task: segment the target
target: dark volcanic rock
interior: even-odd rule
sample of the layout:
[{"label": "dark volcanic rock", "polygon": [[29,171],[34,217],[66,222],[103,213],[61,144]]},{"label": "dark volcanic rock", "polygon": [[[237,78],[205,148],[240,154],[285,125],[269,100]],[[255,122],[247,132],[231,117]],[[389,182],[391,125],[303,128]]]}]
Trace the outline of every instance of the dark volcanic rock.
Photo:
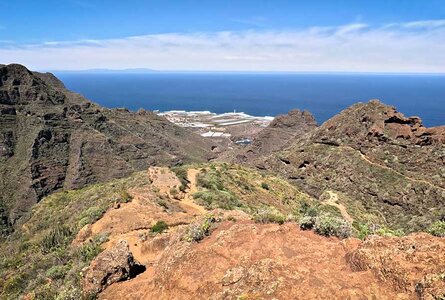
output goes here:
[{"label": "dark volcanic rock", "polygon": [[367,103],[355,104],[326,122],[306,135],[294,139],[289,147],[270,156],[254,160],[255,165],[261,160],[261,167],[281,174],[315,197],[320,197],[328,190],[334,191],[339,195],[340,201],[350,209],[350,213],[360,222],[382,223],[408,231],[423,230],[433,221],[445,216],[445,127],[425,128],[418,117],[405,117],[393,107],[385,105],[375,99]]},{"label": "dark volcanic rock", "polygon": [[0,217],[7,215],[9,224],[13,224],[19,217],[30,210],[31,206],[43,197],[56,190],[78,188],[93,182],[102,182],[113,178],[124,177],[135,171],[144,169],[151,165],[161,164],[172,165],[183,162],[206,161],[210,147],[204,139],[189,131],[179,127],[150,112],[132,113],[127,110],[105,109],[64,88],[63,84],[54,75],[31,72],[21,65],[8,65],[0,67],[0,211],[4,211]]}]

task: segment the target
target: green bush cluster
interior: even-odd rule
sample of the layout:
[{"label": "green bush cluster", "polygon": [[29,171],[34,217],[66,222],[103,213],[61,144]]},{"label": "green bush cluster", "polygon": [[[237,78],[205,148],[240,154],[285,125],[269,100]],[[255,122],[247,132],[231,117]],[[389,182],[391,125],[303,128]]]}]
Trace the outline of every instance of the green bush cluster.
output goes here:
[{"label": "green bush cluster", "polygon": [[125,189],[121,190],[121,191],[119,195],[119,202],[122,203],[126,203],[130,202],[133,198],[128,192],[126,189]]},{"label": "green bush cluster", "polygon": [[399,229],[393,229],[383,226],[380,227],[372,232],[374,234],[382,236],[403,236],[404,234],[403,230]]},{"label": "green bush cluster", "polygon": [[261,186],[263,189],[268,190],[270,189],[269,185],[265,182],[263,182],[262,181]]},{"label": "green bush cluster", "polygon": [[155,225],[154,225],[150,228],[150,232],[156,234],[161,233],[168,229],[169,226],[168,225],[165,221],[161,220],[159,221],[157,221]]},{"label": "green bush cluster", "polygon": [[321,215],[315,219],[314,231],[319,234],[327,237],[331,236],[335,236],[341,238],[346,238],[351,236],[352,230],[350,223],[343,219],[329,215]]},{"label": "green bush cluster", "polygon": [[183,166],[178,166],[176,167],[172,167],[171,170],[172,171],[176,174],[177,178],[180,180],[181,184],[179,188],[179,189],[181,192],[185,192],[188,186],[189,182],[187,175],[187,168]]},{"label": "green bush cluster", "polygon": [[45,273],[47,277],[53,279],[53,280],[62,279],[64,278],[70,269],[72,267],[69,265],[57,265],[53,266],[49,269]]},{"label": "green bush cluster", "polygon": [[299,225],[300,229],[305,230],[311,230],[314,228],[316,220],[316,217],[308,216],[310,215],[306,215],[302,217],[301,217],[299,221]]},{"label": "green bush cluster", "polygon": [[51,229],[48,233],[44,235],[42,239],[40,244],[42,253],[46,254],[50,252],[54,249],[67,244],[72,236],[74,232],[67,226],[58,224],[55,228]]},{"label": "green bush cluster", "polygon": [[346,238],[352,235],[352,228],[351,224],[342,218],[337,215],[334,215],[332,211],[320,206],[314,206],[307,203],[302,203],[298,212],[300,216],[299,221],[299,227],[303,230],[313,230],[318,234],[328,237],[331,236],[335,236],[341,238]]},{"label": "green bush cluster", "polygon": [[274,223],[283,224],[286,220],[285,216],[275,209],[269,208],[262,208],[255,213],[253,217],[254,221],[258,223]]},{"label": "green bush cluster", "polygon": [[202,190],[204,191],[199,191],[193,194],[193,198],[203,205],[208,209],[223,208],[221,209],[231,210],[242,206],[242,203],[238,199],[233,193],[227,191],[215,190]]},{"label": "green bush cluster", "polygon": [[185,237],[185,240],[191,242],[193,241],[198,242],[202,240],[206,237],[210,235],[213,223],[214,223],[218,220],[212,215],[206,217],[203,222],[191,224],[188,228],[187,233]]},{"label": "green bush cluster", "polygon": [[403,230],[399,229],[392,229],[382,225],[354,222],[353,224],[356,237],[363,240],[364,239],[368,236],[370,235],[391,236],[402,236],[405,234]]},{"label": "green bush cluster", "polygon": [[102,247],[101,245],[107,241],[108,241],[108,235],[106,234],[100,234],[95,236],[90,240],[91,241],[86,242],[81,246],[77,249],[77,257],[82,261],[86,263],[88,263],[92,261],[97,255],[103,251]]},{"label": "green bush cluster", "polygon": [[438,221],[436,222],[435,222],[428,227],[427,232],[431,234],[432,235],[439,237],[445,237],[445,221]]},{"label": "green bush cluster", "polygon": [[106,209],[102,207],[92,206],[87,209],[81,213],[80,218],[80,220],[78,224],[79,228],[81,228],[86,225],[94,223],[102,217],[106,210]]},{"label": "green bush cluster", "polygon": [[229,210],[234,209],[242,206],[242,204],[233,192],[227,190],[227,188],[225,187],[221,178],[222,175],[220,171],[215,168],[210,168],[210,170],[203,170],[197,177],[197,185],[203,189],[193,194],[194,199],[195,199],[207,208],[210,209],[220,208]]}]

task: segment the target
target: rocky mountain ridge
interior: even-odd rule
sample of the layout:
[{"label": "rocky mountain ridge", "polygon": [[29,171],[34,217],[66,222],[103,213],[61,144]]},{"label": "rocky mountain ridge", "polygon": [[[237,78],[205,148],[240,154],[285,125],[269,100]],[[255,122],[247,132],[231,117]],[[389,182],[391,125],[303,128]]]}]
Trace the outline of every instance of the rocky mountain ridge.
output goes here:
[{"label": "rocky mountain ridge", "polygon": [[375,99],[367,103],[357,103],[327,121],[319,127],[296,139],[287,147],[268,156],[263,156],[262,161],[258,163],[258,158],[252,163],[259,168],[268,170],[284,176],[305,191],[319,199],[326,197],[326,191],[333,191],[340,195],[340,201],[351,210],[355,210],[358,221],[365,222],[383,221],[405,230],[412,231],[425,229],[432,221],[444,219],[445,187],[445,127],[425,128],[418,117],[405,117],[393,107],[385,105]]},{"label": "rocky mountain ridge", "polygon": [[147,111],[141,110],[136,113],[123,109],[106,109],[85,99],[81,96],[66,90],[63,84],[54,75],[32,72],[20,65],[7,65],[0,68],[0,210],[2,214],[3,225],[13,224],[19,217],[28,212],[34,203],[55,190],[77,188],[93,183],[126,176],[135,171],[145,169],[150,165],[161,164],[172,165],[187,162],[208,160],[210,146],[206,140],[187,130],[172,124],[165,119]]}]

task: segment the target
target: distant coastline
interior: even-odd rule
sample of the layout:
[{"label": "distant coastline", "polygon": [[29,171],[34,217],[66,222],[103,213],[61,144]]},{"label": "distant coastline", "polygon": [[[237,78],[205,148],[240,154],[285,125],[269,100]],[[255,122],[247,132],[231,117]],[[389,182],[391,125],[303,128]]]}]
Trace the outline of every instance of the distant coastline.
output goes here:
[{"label": "distant coastline", "polygon": [[209,111],[219,114],[235,110],[254,116],[275,116],[296,108],[310,111],[320,124],[354,103],[377,99],[394,106],[406,115],[419,115],[427,127],[443,125],[445,118],[445,76],[412,75],[408,76],[389,75],[315,74],[272,74],[186,73],[170,73],[162,72],[140,73],[55,73],[63,81],[68,88],[81,94],[93,101],[110,108],[123,107],[135,111],[140,108],[163,111],[177,110],[192,111]]}]

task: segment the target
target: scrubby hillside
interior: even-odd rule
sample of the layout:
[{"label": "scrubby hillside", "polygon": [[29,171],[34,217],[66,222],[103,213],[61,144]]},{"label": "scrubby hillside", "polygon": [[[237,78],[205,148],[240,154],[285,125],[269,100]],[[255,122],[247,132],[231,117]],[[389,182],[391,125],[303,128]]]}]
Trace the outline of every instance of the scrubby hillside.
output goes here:
[{"label": "scrubby hillside", "polygon": [[0,229],[5,233],[9,230],[9,226],[29,210],[39,200],[56,190],[78,188],[89,184],[127,176],[135,171],[145,169],[149,166],[159,164],[172,165],[184,162],[203,161],[207,160],[210,147],[204,139],[157,116],[151,112],[141,111],[134,113],[124,109],[106,109],[88,101],[79,95],[66,90],[61,82],[51,74],[43,74],[30,71],[20,65],[0,66]]},{"label": "scrubby hillside", "polygon": [[[103,249],[108,248],[121,239],[128,240],[134,256],[146,265],[154,258],[149,254],[145,254],[147,245],[143,243],[146,239],[151,241],[157,233],[165,230],[169,227],[183,227],[194,222],[196,217],[207,214],[208,209],[219,207],[245,210],[248,214],[264,217],[265,222],[271,221],[284,222],[285,212],[298,210],[302,203],[308,204],[312,203],[312,199],[281,179],[264,176],[246,169],[224,165],[218,166],[197,166],[192,168],[180,167],[174,169],[178,176],[167,168],[154,167],[126,178],[111,181],[105,184],[94,184],[82,189],[56,193],[44,199],[34,206],[29,218],[1,245],[1,278],[0,285],[2,299],[17,299],[21,294],[40,299],[52,299],[59,295],[63,299],[79,299],[83,286],[80,272]],[[191,239],[197,239],[200,234],[208,234],[199,228],[197,232],[191,235]]]},{"label": "scrubby hillside", "polygon": [[259,168],[269,170],[284,177],[306,192],[318,199],[336,199],[341,203],[356,222],[369,226],[376,224],[384,225],[407,232],[424,230],[432,223],[445,219],[445,127],[425,128],[418,117],[405,117],[393,108],[374,100],[367,103],[359,103],[348,108],[308,134],[294,140],[290,147],[263,158],[260,163],[257,158],[251,163]]},{"label": "scrubby hillside", "polygon": [[[235,165],[219,164],[204,164],[171,168],[154,167],[126,178],[94,185],[78,190],[55,193],[35,205],[29,218],[12,234],[7,242],[0,245],[1,299],[83,299],[238,299],[340,299],[349,298],[406,299],[439,297],[445,293],[445,258],[442,254],[445,249],[445,240],[426,234],[417,234],[406,237],[388,237],[389,231],[366,232],[353,229],[342,206],[333,200],[318,201],[284,180],[266,173]],[[369,235],[364,242],[348,236],[365,237],[370,234],[380,234],[386,236]]]},{"label": "scrubby hillside", "polygon": [[228,161],[238,163],[243,163],[247,162],[252,164],[264,156],[283,149],[294,140],[307,133],[317,127],[317,122],[311,113],[307,111],[301,111],[296,109],[291,111],[284,115],[278,115],[267,127],[263,129],[254,136],[253,141],[251,145],[238,147],[221,155],[220,156],[219,160],[224,161]]}]

